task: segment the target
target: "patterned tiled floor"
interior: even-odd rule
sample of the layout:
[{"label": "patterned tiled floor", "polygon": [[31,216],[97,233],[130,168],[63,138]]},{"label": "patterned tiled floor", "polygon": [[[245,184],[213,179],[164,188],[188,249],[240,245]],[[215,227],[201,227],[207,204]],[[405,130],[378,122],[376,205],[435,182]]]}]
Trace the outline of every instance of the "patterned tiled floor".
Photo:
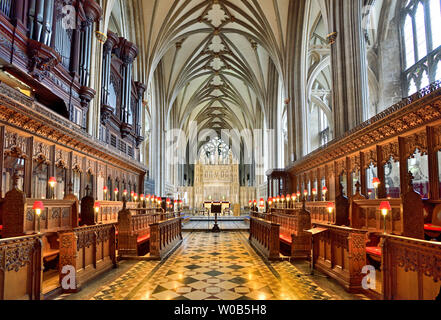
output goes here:
[{"label": "patterned tiled floor", "polygon": [[[221,230],[226,230],[230,231],[237,230],[249,230],[249,223],[247,223],[242,220],[243,221],[240,220],[236,221],[219,221],[218,224]],[[183,229],[185,231],[211,230],[212,229],[214,225],[214,221],[191,221],[189,222],[184,224]]]},{"label": "patterned tiled floor", "polygon": [[144,261],[137,263],[116,280],[102,287],[98,287],[97,292],[93,294],[92,300],[207,300],[235,300],[239,299],[254,300],[323,300],[336,299],[340,297],[332,296],[319,287],[310,276],[304,274],[287,261],[271,263],[266,262],[248,245],[247,232],[226,232],[218,234],[200,233],[186,233],[182,246],[178,249],[164,262]]}]

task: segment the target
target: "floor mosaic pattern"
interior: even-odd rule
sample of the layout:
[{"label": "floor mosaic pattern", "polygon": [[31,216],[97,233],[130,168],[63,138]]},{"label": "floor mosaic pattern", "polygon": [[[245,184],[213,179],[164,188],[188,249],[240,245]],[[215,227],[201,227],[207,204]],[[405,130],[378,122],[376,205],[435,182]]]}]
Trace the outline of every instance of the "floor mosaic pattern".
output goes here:
[{"label": "floor mosaic pattern", "polygon": [[138,263],[126,273],[111,284],[99,289],[92,299],[97,300],[240,300],[328,300],[334,298],[318,286],[309,276],[302,273],[288,261],[269,263],[262,259],[250,246],[245,232],[227,232],[218,234],[200,233],[186,233],[182,246],[173,253],[165,262],[143,261]]}]

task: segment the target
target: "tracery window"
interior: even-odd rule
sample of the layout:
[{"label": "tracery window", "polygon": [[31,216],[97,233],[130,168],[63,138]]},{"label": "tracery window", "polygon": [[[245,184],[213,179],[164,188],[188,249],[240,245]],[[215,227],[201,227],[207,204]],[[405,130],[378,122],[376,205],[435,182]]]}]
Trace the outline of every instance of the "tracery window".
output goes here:
[{"label": "tracery window", "polygon": [[203,158],[207,159],[210,163],[214,163],[216,156],[220,162],[225,161],[229,159],[229,155],[230,149],[228,145],[221,139],[218,137],[216,137],[204,145],[201,150],[201,154]]},{"label": "tracery window", "polygon": [[402,10],[402,26],[403,62],[403,74],[404,92],[410,95],[423,88],[435,81],[441,79],[441,34],[439,30],[441,30],[441,0],[407,0]]}]

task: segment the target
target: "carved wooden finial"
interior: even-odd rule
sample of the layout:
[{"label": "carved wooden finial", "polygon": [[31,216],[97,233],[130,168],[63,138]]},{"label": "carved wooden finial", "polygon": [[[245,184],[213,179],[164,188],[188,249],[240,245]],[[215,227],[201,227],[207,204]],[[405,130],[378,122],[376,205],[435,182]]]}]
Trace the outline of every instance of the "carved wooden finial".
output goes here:
[{"label": "carved wooden finial", "polygon": [[68,186],[68,194],[72,194],[73,192],[73,185],[72,181],[70,181],[67,186]]},{"label": "carved wooden finial", "polygon": [[343,195],[344,194],[343,190],[344,188],[340,180],[339,185],[339,189],[340,195]]},{"label": "carved wooden finial", "polygon": [[20,175],[16,172],[18,171],[14,170],[13,177],[12,176],[13,182],[13,189],[18,189],[18,182],[20,178]]},{"label": "carved wooden finial", "polygon": [[358,180],[355,185],[356,189],[356,193],[360,193],[361,188],[361,184]]},{"label": "carved wooden finial", "polygon": [[123,210],[126,210],[127,208],[127,200],[125,196],[123,196]]},{"label": "carved wooden finial", "polygon": [[413,174],[409,171],[408,170],[407,176],[407,180],[409,191],[413,190],[413,182],[414,178]]}]

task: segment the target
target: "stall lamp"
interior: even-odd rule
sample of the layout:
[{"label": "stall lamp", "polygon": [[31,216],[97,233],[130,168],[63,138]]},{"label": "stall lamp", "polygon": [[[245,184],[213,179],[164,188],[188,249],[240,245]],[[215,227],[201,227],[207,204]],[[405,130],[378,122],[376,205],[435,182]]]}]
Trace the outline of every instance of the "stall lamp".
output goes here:
[{"label": "stall lamp", "polygon": [[296,202],[297,198],[297,196],[294,192],[291,197],[292,197],[292,201],[295,202]]},{"label": "stall lamp", "polygon": [[297,199],[300,203],[300,198],[301,194],[300,191],[297,191]]},{"label": "stall lamp", "polygon": [[329,204],[328,202],[327,209],[329,214],[328,217],[328,223],[331,223],[331,217],[334,210],[334,203],[330,202]]},{"label": "stall lamp", "polygon": [[136,192],[134,195],[134,201],[137,202],[138,196],[138,195]]},{"label": "stall lamp", "polygon": [[42,212],[44,209],[44,205],[42,201],[35,201],[33,207],[34,212],[37,217],[38,222],[38,226],[37,229],[39,235],[40,233],[40,219]]},{"label": "stall lamp", "polygon": [[273,201],[273,199],[271,197],[269,198],[268,199],[268,203],[271,208]]},{"label": "stall lamp", "polygon": [[291,196],[288,194],[286,197],[286,201],[289,203],[291,200]]},{"label": "stall lamp", "polygon": [[169,200],[171,199],[167,198],[166,201],[167,206],[169,206],[171,201]]},{"label": "stall lamp", "polygon": [[380,208],[379,208],[384,218],[384,234],[386,234],[386,218],[389,212],[390,210],[391,212],[391,207],[389,201],[384,201],[380,203]]},{"label": "stall lamp", "polygon": [[54,188],[57,182],[56,178],[55,177],[51,177],[48,182],[50,187],[53,188]]},{"label": "stall lamp", "polygon": [[180,207],[182,208],[183,204],[183,201],[181,199],[179,202]]},{"label": "stall lamp", "polygon": [[307,201],[308,193],[308,192],[305,188],[304,192],[304,196]]},{"label": "stall lamp", "polygon": [[279,203],[280,201],[280,196],[277,196],[276,199],[276,203]]},{"label": "stall lamp", "polygon": [[51,189],[52,193],[52,199],[55,199],[55,194],[54,189],[57,183],[57,181],[55,177],[51,177],[48,182],[49,185]]},{"label": "stall lamp", "polygon": [[372,183],[375,189],[375,198],[378,198],[378,194],[377,191],[378,187],[381,183],[378,177],[377,177],[373,178],[373,179]]},{"label": "stall lamp", "polygon": [[324,198],[326,198],[326,195],[328,191],[328,189],[325,185],[322,189],[322,193]]},{"label": "stall lamp", "polygon": [[104,199],[107,200],[107,194],[108,190],[107,186],[105,186],[103,187]]},{"label": "stall lamp", "polygon": [[98,222],[98,216],[100,209],[100,204],[97,200],[94,204],[94,209],[96,216],[95,221]]},{"label": "stall lamp", "polygon": [[128,193],[127,189],[126,191],[125,189],[123,192],[124,197],[126,197]]},{"label": "stall lamp", "polygon": [[257,207],[257,200],[255,200],[253,201],[254,207]]},{"label": "stall lamp", "polygon": [[141,194],[140,197],[140,201],[144,202],[145,198],[144,194]]},{"label": "stall lamp", "polygon": [[260,201],[260,206],[262,209],[265,205],[265,202],[263,198],[261,198]]},{"label": "stall lamp", "polygon": [[252,205],[252,200],[249,200],[249,206],[251,209]]},{"label": "stall lamp", "polygon": [[285,201],[285,196],[283,195],[282,194],[281,199],[282,203],[286,202]]}]

